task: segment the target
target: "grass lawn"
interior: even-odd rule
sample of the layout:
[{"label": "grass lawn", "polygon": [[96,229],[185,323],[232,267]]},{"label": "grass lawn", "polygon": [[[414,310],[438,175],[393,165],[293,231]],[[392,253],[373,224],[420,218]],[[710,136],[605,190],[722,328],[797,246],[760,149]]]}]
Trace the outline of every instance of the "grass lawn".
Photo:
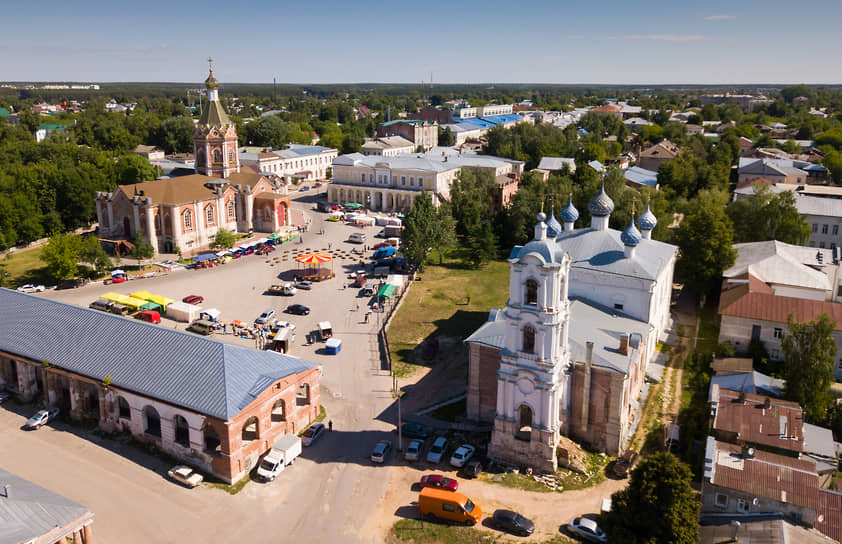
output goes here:
[{"label": "grass lawn", "polygon": [[468,268],[456,259],[447,258],[442,265],[429,265],[418,276],[422,280],[414,282],[408,294],[393,319],[387,332],[394,369],[399,378],[407,376],[419,369],[423,362],[416,360],[414,349],[428,337],[439,336],[457,337],[461,340],[470,335],[487,320],[488,313],[491,308],[504,306],[508,298],[509,266],[506,261],[494,261],[478,269]]},{"label": "grass lawn", "polygon": [[43,250],[43,246],[34,248],[16,251],[2,259],[0,263],[9,275],[3,283],[4,286],[14,288],[29,283],[42,284],[49,285],[52,281],[47,271],[46,264],[39,259]]}]

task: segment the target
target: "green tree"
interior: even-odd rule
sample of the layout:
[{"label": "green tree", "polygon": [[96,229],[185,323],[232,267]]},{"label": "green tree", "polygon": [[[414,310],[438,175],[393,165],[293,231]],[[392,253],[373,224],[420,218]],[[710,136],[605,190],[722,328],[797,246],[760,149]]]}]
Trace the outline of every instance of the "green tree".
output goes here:
[{"label": "green tree", "polygon": [[699,518],[700,505],[691,486],[692,476],[690,469],[670,453],[659,452],[645,457],[631,473],[629,486],[612,496],[612,509],[602,515],[602,524],[610,542],[622,542],[628,544],[695,544],[699,536]]},{"label": "green tree", "polygon": [[439,264],[442,264],[444,253],[456,244],[456,237],[455,233],[456,223],[453,217],[451,207],[448,202],[442,202],[439,207],[436,214],[436,223],[431,244],[439,256]]},{"label": "green tree", "polygon": [[727,213],[734,226],[734,243],[774,240],[801,246],[810,236],[810,226],[798,212],[795,202],[795,195],[788,190],[776,195],[766,184],[754,184],[754,193],[749,198],[739,199],[728,206]]},{"label": "green tree", "polygon": [[822,313],[815,320],[808,323],[798,323],[792,315],[787,318],[789,332],[782,339],[783,363],[782,376],[785,381],[784,397],[801,405],[806,420],[812,423],[819,423],[824,421],[828,410],[833,402],[828,390],[833,380],[834,363],[837,347],[833,338],[836,322],[826,314]]},{"label": "green tree", "polygon": [[486,221],[480,225],[478,230],[470,239],[468,243],[468,253],[471,264],[476,268],[496,257],[497,247],[497,242],[490,222]]},{"label": "green tree", "polygon": [[217,232],[213,241],[211,244],[211,248],[216,249],[230,249],[234,244],[236,240],[234,233],[225,229],[219,229]]},{"label": "green tree", "polygon": [[447,147],[454,145],[454,138],[451,129],[449,128],[439,129],[438,141],[438,145]]},{"label": "green tree", "polygon": [[47,264],[48,271],[51,277],[59,281],[74,277],[78,274],[78,266],[79,254],[81,247],[81,238],[77,235],[66,233],[54,233],[42,250],[41,260]]},{"label": "green tree", "polygon": [[127,154],[119,157],[116,162],[117,179],[119,185],[135,184],[155,179],[163,173],[158,166],[153,165],[145,158],[138,155],[131,154]]},{"label": "green tree", "polygon": [[93,269],[98,272],[102,272],[111,268],[112,264],[110,257],[107,252],[103,249],[101,243],[96,235],[89,235],[81,238],[78,260],[84,263],[90,264]]},{"label": "green tree", "polygon": [[675,233],[675,238],[680,251],[680,257],[676,265],[677,277],[698,293],[706,293],[720,280],[723,270],[734,264],[736,253],[732,246],[733,242],[733,227],[723,208],[723,200],[727,199],[727,195],[705,191],[687,205],[688,210],[692,210],[684,217]]},{"label": "green tree", "polygon": [[138,265],[140,265],[143,259],[148,259],[154,256],[155,254],[154,248],[151,243],[147,241],[144,230],[142,228],[137,230],[134,242],[134,247],[131,252],[133,258],[138,259]]},{"label": "green tree", "polygon": [[430,250],[436,242],[437,212],[430,195],[424,190],[416,199],[412,208],[406,216],[402,238],[403,242],[403,251],[410,263],[422,270],[426,263]]},{"label": "green tree", "polygon": [[489,189],[494,182],[493,175],[486,169],[462,168],[453,183],[450,191],[453,216],[456,220],[456,232],[462,237],[470,237],[479,231],[479,227],[488,220],[492,205],[492,199]]}]

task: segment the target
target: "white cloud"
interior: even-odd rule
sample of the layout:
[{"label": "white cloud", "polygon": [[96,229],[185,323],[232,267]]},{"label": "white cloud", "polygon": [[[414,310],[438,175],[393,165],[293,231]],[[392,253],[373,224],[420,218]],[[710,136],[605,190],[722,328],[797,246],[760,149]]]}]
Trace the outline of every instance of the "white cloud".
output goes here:
[{"label": "white cloud", "polygon": [[622,38],[626,40],[646,40],[657,41],[680,42],[685,42],[706,40],[710,39],[708,36],[698,35],[662,34],[664,35],[627,35]]},{"label": "white cloud", "polygon": [[706,20],[712,21],[721,20],[729,20],[736,19],[736,15],[712,15],[704,18]]}]

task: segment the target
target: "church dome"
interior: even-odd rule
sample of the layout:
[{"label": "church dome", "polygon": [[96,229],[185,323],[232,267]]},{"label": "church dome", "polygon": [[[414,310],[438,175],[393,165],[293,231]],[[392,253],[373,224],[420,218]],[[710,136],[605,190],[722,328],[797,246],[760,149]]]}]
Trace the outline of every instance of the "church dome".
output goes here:
[{"label": "church dome", "polygon": [[562,226],[559,222],[554,215],[554,210],[552,210],[551,215],[547,223],[547,236],[550,238],[555,238],[562,230]]},{"label": "church dome", "polygon": [[561,212],[560,215],[563,222],[568,223],[573,223],[579,219],[579,213],[573,204],[571,197],[568,204]]},{"label": "church dome", "polygon": [[219,83],[213,74],[212,68],[211,70],[210,68],[208,77],[205,81],[205,85],[207,89],[215,89],[219,87]]},{"label": "church dome", "polygon": [[613,200],[609,197],[605,191],[604,184],[603,184],[598,195],[592,198],[588,206],[590,212],[592,216],[601,217],[608,216],[613,212],[614,208]]},{"label": "church dome", "polygon": [[634,223],[634,218],[632,218],[628,227],[622,232],[620,237],[622,242],[627,246],[631,247],[635,247],[641,242],[642,238],[642,234],[637,228]]},{"label": "church dome", "polygon": [[651,210],[648,204],[645,212],[638,218],[638,222],[639,228],[643,230],[647,230],[652,231],[657,225],[657,220],[654,214]]}]

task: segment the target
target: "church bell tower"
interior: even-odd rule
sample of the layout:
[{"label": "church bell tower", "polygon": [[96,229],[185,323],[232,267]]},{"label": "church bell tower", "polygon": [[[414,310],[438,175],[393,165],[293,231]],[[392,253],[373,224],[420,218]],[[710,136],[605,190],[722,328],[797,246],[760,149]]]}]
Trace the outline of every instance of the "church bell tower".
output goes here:
[{"label": "church bell tower", "polygon": [[212,68],[212,59],[208,57],[209,67],[209,75],[205,82],[207,93],[207,103],[204,107],[199,122],[196,126],[193,133],[195,164],[197,173],[209,176],[225,178],[232,173],[239,172],[238,145],[236,127],[229,119],[218,97],[219,82],[214,76]]}]

